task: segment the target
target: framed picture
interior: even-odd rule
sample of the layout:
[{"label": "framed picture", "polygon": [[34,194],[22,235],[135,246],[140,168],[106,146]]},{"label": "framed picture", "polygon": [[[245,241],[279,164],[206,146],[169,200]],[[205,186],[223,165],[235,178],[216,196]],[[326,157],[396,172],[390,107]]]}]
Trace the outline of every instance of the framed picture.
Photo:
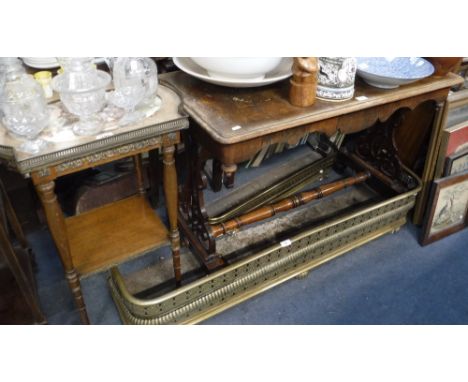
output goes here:
[{"label": "framed picture", "polygon": [[435,180],[443,175],[445,165],[447,157],[468,147],[468,89],[463,89],[458,91],[450,93],[447,102],[448,111],[446,121],[442,131],[438,151],[434,176]]},{"label": "framed picture", "polygon": [[447,157],[445,166],[444,171],[444,176],[448,176],[460,173],[468,170],[468,148],[463,150],[455,153]]},{"label": "framed picture", "polygon": [[423,231],[420,241],[421,245],[426,245],[447,236],[464,228],[468,225],[468,171],[434,181],[430,200],[428,206],[430,206],[423,223]]},{"label": "framed picture", "polygon": [[445,128],[442,132],[441,147],[440,145],[439,157],[437,161],[436,177],[440,177],[443,172],[446,158],[453,154],[461,152],[468,148],[468,108],[467,108],[465,117],[466,121],[462,122],[450,127]]}]

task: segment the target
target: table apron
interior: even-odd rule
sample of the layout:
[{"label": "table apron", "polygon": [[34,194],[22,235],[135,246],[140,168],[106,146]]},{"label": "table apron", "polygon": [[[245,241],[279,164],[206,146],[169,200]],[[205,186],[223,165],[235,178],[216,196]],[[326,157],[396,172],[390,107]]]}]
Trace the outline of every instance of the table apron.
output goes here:
[{"label": "table apron", "polygon": [[179,132],[156,137],[149,138],[144,140],[124,145],[84,156],[57,164],[32,172],[31,176],[34,184],[40,184],[48,182],[61,176],[77,172],[101,165],[121,159],[164,147],[179,144],[180,136]]}]

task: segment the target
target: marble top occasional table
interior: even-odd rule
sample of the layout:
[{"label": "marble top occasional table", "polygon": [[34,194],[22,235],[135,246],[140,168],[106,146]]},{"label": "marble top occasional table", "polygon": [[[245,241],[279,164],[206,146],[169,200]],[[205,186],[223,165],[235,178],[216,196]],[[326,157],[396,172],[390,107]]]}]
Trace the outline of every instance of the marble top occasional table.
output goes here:
[{"label": "marble top occasional table", "polygon": [[[90,137],[76,137],[67,127],[57,125],[60,114],[42,134],[42,138],[50,142],[48,146],[42,153],[32,155],[17,151],[20,141],[12,136],[0,124],[0,159],[10,167],[31,179],[42,203],[49,228],[61,259],[68,282],[83,323],[89,323],[87,312],[80,285],[80,277],[104,270],[166,244],[171,244],[176,283],[180,281],[179,237],[177,225],[177,178],[174,159],[175,145],[180,142],[180,131],[188,127],[188,118],[179,112],[180,99],[173,91],[161,85],[158,92],[163,104],[158,111],[142,120],[123,127],[107,124],[99,135]],[[54,191],[56,178],[124,158],[134,159],[138,188],[138,194],[75,216],[65,217]],[[163,154],[163,184],[169,221],[169,232],[156,213],[152,210],[144,195],[141,154],[160,148]],[[60,102],[50,105],[52,112],[60,113]]]}]

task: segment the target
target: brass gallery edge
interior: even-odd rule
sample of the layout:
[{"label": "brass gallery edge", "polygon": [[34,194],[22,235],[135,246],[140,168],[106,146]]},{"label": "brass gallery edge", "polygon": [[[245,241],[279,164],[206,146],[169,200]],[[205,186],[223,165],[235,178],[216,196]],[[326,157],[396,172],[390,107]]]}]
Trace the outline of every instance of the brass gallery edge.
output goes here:
[{"label": "brass gallery edge", "polygon": [[182,117],[177,119],[164,123],[154,125],[120,134],[107,137],[75,147],[35,157],[22,161],[18,162],[15,157],[14,148],[7,146],[0,145],[0,157],[6,160],[23,174],[42,169],[46,167],[60,163],[64,161],[71,161],[87,155],[94,154],[118,146],[130,145],[142,140],[188,128],[189,124],[187,117]]}]

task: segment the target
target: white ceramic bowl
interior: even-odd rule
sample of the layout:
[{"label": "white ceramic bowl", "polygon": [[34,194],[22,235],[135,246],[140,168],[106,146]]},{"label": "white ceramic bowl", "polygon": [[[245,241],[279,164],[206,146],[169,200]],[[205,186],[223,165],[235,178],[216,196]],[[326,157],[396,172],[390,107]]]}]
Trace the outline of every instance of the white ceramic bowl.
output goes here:
[{"label": "white ceramic bowl", "polygon": [[281,61],[281,57],[192,57],[191,59],[200,66],[206,70],[211,77],[219,79],[237,80],[240,79],[259,80],[263,79],[266,73],[276,68]]},{"label": "white ceramic bowl", "polygon": [[293,58],[289,57],[283,57],[278,65],[271,71],[267,72],[263,78],[259,80],[241,79],[232,79],[218,78],[209,76],[206,70],[194,62],[191,58],[185,57],[173,57],[174,64],[182,71],[200,80],[216,85],[237,88],[246,88],[264,86],[283,80],[291,76],[292,70]]}]

